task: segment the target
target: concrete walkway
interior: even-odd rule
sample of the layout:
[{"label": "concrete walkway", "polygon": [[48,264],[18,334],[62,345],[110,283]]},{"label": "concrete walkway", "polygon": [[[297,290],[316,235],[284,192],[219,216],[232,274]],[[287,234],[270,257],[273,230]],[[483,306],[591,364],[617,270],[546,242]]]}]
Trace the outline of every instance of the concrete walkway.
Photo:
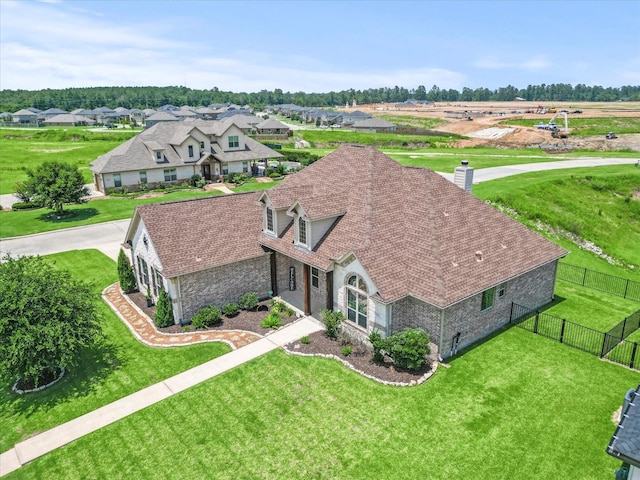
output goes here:
[{"label": "concrete walkway", "polygon": [[167,347],[197,343],[207,341],[223,341],[230,344],[234,350],[229,353],[155,384],[72,420],[16,444],[12,449],[0,454],[0,476],[4,476],[35,459],[84,436],[233,368],[283,346],[302,337],[323,329],[317,321],[309,317],[302,318],[264,337],[251,332],[228,331],[196,332],[185,334],[162,334],[156,331],[149,318],[123,296],[117,283],[103,291],[103,297],[139,340],[150,345]]}]

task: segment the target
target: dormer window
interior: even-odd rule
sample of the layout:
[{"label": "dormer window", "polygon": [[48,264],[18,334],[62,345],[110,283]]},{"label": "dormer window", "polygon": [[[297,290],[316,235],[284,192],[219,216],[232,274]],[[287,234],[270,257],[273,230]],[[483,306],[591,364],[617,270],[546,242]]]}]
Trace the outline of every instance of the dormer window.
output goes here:
[{"label": "dormer window", "polygon": [[156,159],[158,160],[162,160],[162,152],[160,151],[156,151]]},{"label": "dormer window", "polygon": [[234,136],[228,136],[229,148],[238,148],[239,146],[239,136],[236,135]]},{"label": "dormer window", "polygon": [[265,210],[265,231],[269,232],[270,233],[275,233],[274,225],[273,210],[271,207],[266,207]]},{"label": "dormer window", "polygon": [[308,246],[307,236],[308,232],[308,221],[302,217],[298,217],[297,242],[304,246]]}]

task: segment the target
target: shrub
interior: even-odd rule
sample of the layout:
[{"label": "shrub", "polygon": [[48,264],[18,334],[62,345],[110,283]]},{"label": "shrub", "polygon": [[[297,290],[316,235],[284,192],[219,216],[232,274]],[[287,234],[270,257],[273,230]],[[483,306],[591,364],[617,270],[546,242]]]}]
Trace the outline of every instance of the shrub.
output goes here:
[{"label": "shrub", "polygon": [[166,185],[162,182],[157,184],[155,189],[158,190],[164,190],[166,189]]},{"label": "shrub", "polygon": [[193,328],[204,328],[216,325],[221,322],[221,313],[220,309],[213,305],[209,305],[202,308],[194,315],[191,321]]},{"label": "shrub", "polygon": [[238,304],[234,303],[229,303],[225,305],[224,305],[222,309],[222,311],[226,316],[231,317],[232,317],[238,314],[239,310]]},{"label": "shrub", "polygon": [[238,304],[239,308],[246,310],[252,310],[256,308],[258,304],[258,297],[257,293],[253,292],[247,292],[239,297]]},{"label": "shrub", "polygon": [[198,188],[203,188],[206,184],[206,180],[202,179],[198,181],[197,181],[195,186]]},{"label": "shrub", "polygon": [[191,176],[189,180],[189,185],[193,187],[199,186],[198,185],[198,183],[202,181],[202,177],[198,174],[195,174]]},{"label": "shrub", "polygon": [[134,292],[137,288],[135,276],[133,270],[123,249],[120,249],[118,257],[117,268],[120,286],[120,287],[126,294]]},{"label": "shrub", "polygon": [[282,314],[286,317],[292,317],[296,314],[293,309],[282,302],[274,299],[272,300],[270,305],[271,307],[271,311],[275,311]]},{"label": "shrub", "polygon": [[309,336],[303,336],[300,340],[301,343],[304,344],[308,344],[310,343],[310,339]]},{"label": "shrub", "polygon": [[387,342],[381,335],[379,331],[373,330],[370,334],[368,338],[372,345],[373,349],[373,360],[376,362],[384,362],[384,353],[388,348]]},{"label": "shrub", "polygon": [[352,347],[350,346],[345,346],[341,349],[341,353],[345,356],[349,356],[352,352]]},{"label": "shrub", "polygon": [[36,204],[32,202],[17,202],[13,204],[11,208],[14,210],[19,210],[30,209],[41,208]]},{"label": "shrub", "polygon": [[157,326],[161,328],[170,326],[174,324],[174,320],[172,306],[170,297],[164,289],[162,289],[159,295],[154,319]]},{"label": "shrub", "polygon": [[249,177],[245,174],[237,172],[232,172],[227,176],[227,180],[229,183],[233,183],[240,184],[245,183]]},{"label": "shrub", "polygon": [[422,329],[417,329],[407,328],[394,334],[387,339],[388,347],[388,354],[392,359],[395,365],[412,370],[418,370],[426,361],[426,355],[430,354],[429,341],[429,335]]},{"label": "shrub", "polygon": [[340,325],[344,320],[344,315],[340,312],[336,312],[326,309],[321,312],[323,322],[326,328],[325,333],[328,337],[332,339],[336,339],[338,335],[340,329]]},{"label": "shrub", "polygon": [[261,327],[266,328],[270,328],[277,329],[283,325],[279,313],[273,311],[260,323]]}]

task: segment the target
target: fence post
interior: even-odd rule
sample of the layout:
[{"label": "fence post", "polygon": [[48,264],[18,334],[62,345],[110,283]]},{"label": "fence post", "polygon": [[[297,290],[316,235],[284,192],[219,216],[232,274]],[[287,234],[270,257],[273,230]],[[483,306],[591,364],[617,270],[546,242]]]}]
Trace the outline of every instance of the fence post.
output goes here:
[{"label": "fence post", "polygon": [[566,319],[562,319],[562,322],[560,335],[559,342],[562,343],[563,343],[563,338],[565,329]]},{"label": "fence post", "polygon": [[586,285],[585,284],[585,282],[587,270],[586,268],[583,268],[583,273],[582,286]]},{"label": "fence post", "polygon": [[540,310],[536,310],[536,314],[534,324],[533,334],[537,334],[538,330],[539,311]]},{"label": "fence post", "polygon": [[605,333],[603,335],[603,340],[602,344],[600,358],[604,357],[605,354],[606,342],[608,335],[609,334]]},{"label": "fence post", "polygon": [[629,317],[625,317],[624,322],[623,320],[622,335],[622,339],[624,339],[626,338],[625,334],[627,318]]},{"label": "fence post", "polygon": [[628,278],[626,281],[625,289],[624,293],[623,298],[627,298],[627,295],[629,283],[630,280]]},{"label": "fence post", "polygon": [[513,319],[514,302],[513,301],[511,305],[510,316],[510,323],[512,323]]},{"label": "fence post", "polygon": [[637,342],[634,342],[633,345],[629,366],[630,368],[634,368],[635,358],[637,350],[638,344]]}]

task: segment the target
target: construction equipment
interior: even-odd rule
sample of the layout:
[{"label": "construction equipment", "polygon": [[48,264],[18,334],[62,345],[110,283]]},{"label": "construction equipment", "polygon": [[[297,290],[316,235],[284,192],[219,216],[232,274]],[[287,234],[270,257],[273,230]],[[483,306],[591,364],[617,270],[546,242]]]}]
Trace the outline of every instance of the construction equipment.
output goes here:
[{"label": "construction equipment", "polygon": [[606,139],[616,139],[617,137],[617,135],[613,132],[609,132],[606,136],[605,135]]},{"label": "construction equipment", "polygon": [[[554,126],[551,129],[553,138],[567,138],[569,133],[568,124],[568,116],[566,111],[564,112],[558,112],[550,119],[549,124]],[[554,120],[560,115],[564,116],[564,128],[558,129],[554,122]]]}]

